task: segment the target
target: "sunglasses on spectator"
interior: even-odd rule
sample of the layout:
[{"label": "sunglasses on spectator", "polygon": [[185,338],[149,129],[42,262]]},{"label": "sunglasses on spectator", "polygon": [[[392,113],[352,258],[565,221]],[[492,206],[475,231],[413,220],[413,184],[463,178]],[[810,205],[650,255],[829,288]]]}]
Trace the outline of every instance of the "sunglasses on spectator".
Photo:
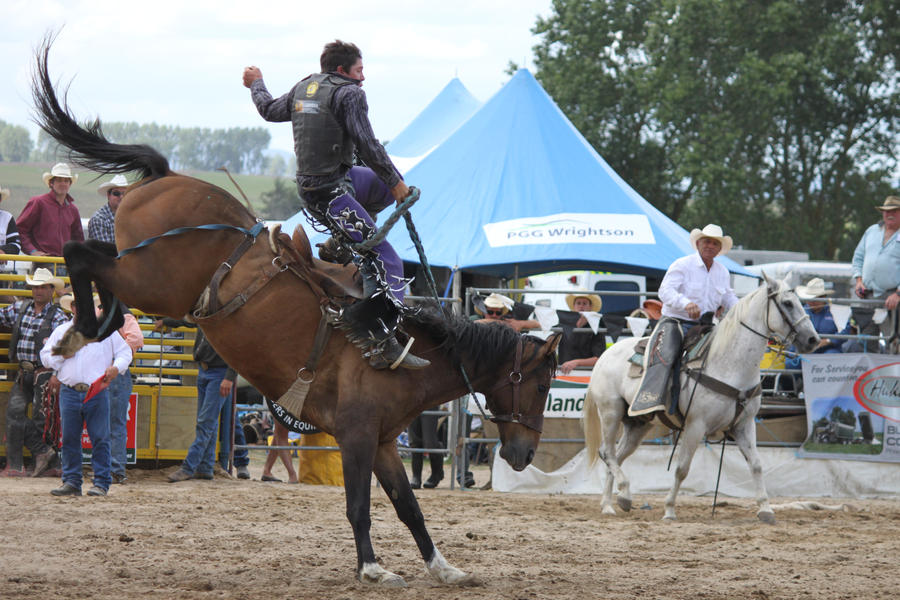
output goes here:
[{"label": "sunglasses on spectator", "polygon": [[115,191],[110,191],[109,194],[115,197],[120,197],[124,195],[124,192],[117,190],[113,190]]},{"label": "sunglasses on spectator", "polygon": [[486,309],[486,311],[485,311],[487,315],[498,316],[502,316],[503,314],[503,310],[501,309],[494,310],[490,309]]}]

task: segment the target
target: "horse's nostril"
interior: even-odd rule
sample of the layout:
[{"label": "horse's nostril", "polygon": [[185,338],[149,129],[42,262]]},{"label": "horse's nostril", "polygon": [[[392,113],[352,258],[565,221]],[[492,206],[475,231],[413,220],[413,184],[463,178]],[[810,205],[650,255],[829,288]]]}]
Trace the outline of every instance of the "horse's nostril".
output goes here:
[{"label": "horse's nostril", "polygon": [[526,459],[526,464],[531,464],[535,455],[535,451],[534,449],[530,449],[527,454]]}]

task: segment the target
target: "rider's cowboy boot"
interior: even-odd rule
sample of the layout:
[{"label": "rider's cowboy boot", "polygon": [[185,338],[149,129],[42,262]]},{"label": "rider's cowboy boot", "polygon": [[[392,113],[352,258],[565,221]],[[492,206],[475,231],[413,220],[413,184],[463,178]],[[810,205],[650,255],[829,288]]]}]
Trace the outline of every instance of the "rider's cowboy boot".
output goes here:
[{"label": "rider's cowboy boot", "polygon": [[679,322],[669,318],[663,318],[655,327],[647,344],[644,361],[644,372],[637,394],[628,410],[628,416],[649,420],[653,418],[655,412],[664,411],[669,391],[669,383],[673,375],[672,371],[682,347],[682,334]]},{"label": "rider's cowboy boot", "polygon": [[[398,367],[415,370],[426,368],[431,364],[428,360],[415,356],[409,352],[412,340],[404,346],[400,345],[393,332],[389,332],[386,327],[381,332],[373,333],[373,337],[378,340],[369,350],[366,354],[372,367],[378,370],[387,368],[394,369]],[[379,325],[384,323],[379,319]]]}]

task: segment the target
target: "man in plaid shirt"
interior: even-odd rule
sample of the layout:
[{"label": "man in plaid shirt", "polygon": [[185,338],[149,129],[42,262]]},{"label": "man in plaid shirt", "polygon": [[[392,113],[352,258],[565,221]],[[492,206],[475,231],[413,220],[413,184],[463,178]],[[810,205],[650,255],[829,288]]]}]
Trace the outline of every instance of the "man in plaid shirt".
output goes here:
[{"label": "man in plaid shirt", "polygon": [[[44,415],[41,409],[41,400],[43,389],[52,374],[51,370],[43,367],[40,358],[40,351],[44,342],[56,326],[66,322],[66,316],[52,301],[53,293],[62,289],[64,283],[45,268],[38,268],[33,276],[26,276],[26,282],[32,289],[33,298],[0,309],[0,325],[12,328],[9,353],[11,361],[20,363],[16,378],[10,393],[6,416],[6,442],[7,464],[0,476],[9,477],[25,477],[23,454],[23,445],[28,447],[35,461],[32,477],[40,475],[56,457],[56,452],[43,441]],[[33,403],[31,419],[27,417],[28,403]]]},{"label": "man in plaid shirt", "polygon": [[88,238],[115,244],[115,231],[114,220],[116,211],[129,184],[123,175],[116,175],[109,181],[102,184],[98,188],[98,194],[102,197],[106,197],[107,203],[97,210],[90,219],[88,225]]}]

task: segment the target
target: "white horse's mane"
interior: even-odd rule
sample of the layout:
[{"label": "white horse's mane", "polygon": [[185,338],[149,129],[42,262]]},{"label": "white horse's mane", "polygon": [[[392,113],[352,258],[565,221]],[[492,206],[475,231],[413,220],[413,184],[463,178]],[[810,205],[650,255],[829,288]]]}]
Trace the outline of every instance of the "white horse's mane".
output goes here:
[{"label": "white horse's mane", "polygon": [[710,352],[714,354],[721,352],[729,352],[732,350],[727,346],[732,343],[739,330],[741,322],[744,318],[747,307],[750,305],[757,295],[767,293],[768,286],[764,284],[742,298],[725,316],[719,323],[714,330],[714,334],[710,348]]}]

